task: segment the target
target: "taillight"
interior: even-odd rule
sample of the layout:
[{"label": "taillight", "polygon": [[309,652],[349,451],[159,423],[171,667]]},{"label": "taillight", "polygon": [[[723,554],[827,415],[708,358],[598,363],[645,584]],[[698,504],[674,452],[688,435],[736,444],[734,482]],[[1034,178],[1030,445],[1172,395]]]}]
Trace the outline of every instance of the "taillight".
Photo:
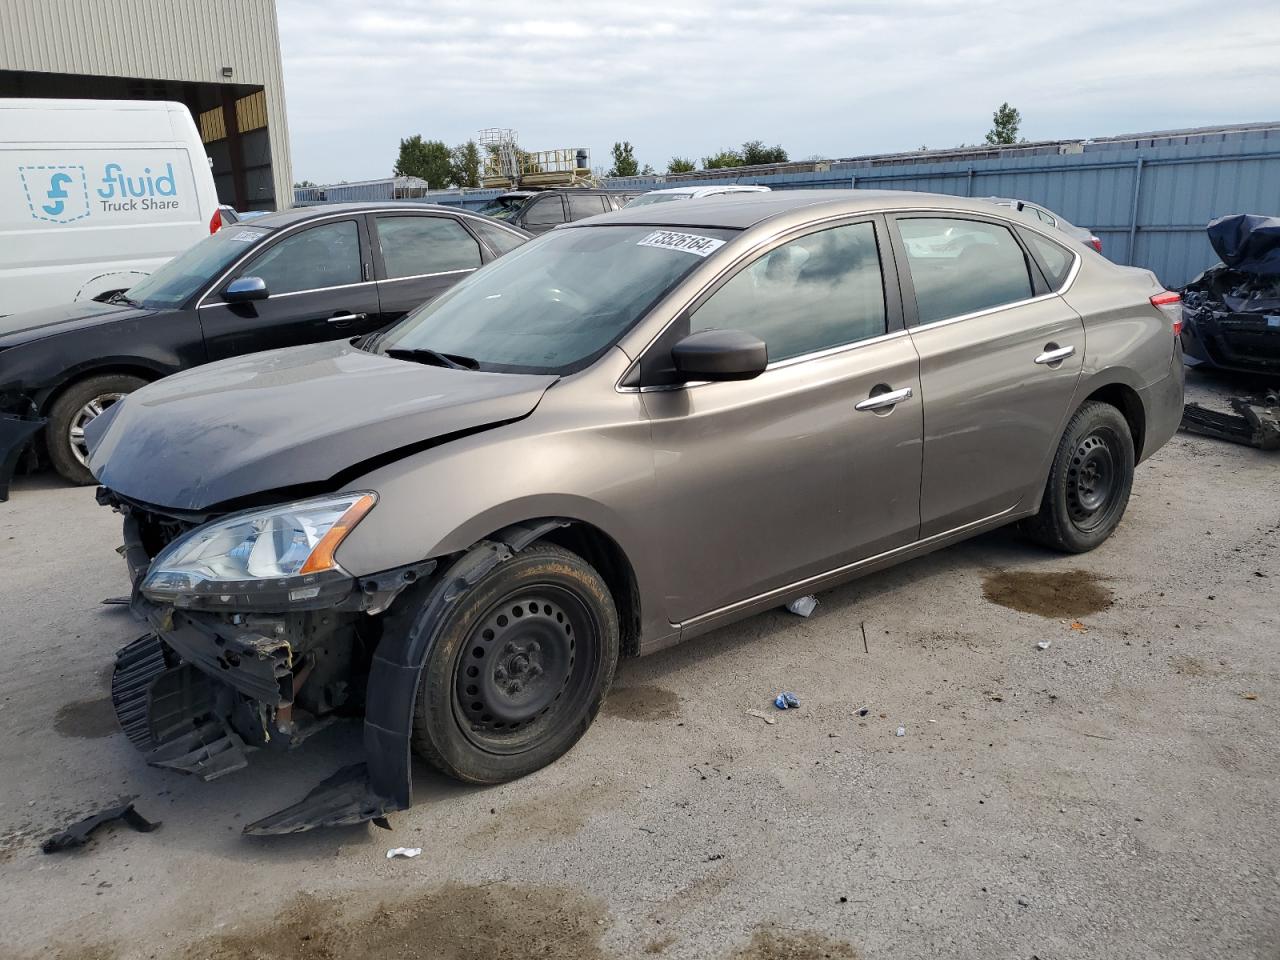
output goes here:
[{"label": "taillight", "polygon": [[1174,336],[1180,335],[1182,328],[1183,317],[1181,297],[1177,292],[1165,291],[1150,298],[1151,304],[1167,316],[1171,320]]},{"label": "taillight", "polygon": [[1102,253],[1102,242],[1100,238],[1094,236],[1090,238],[1089,244],[1094,250],[1100,254]]},{"label": "taillight", "polygon": [[215,233],[222,227],[222,220],[220,212],[216,207],[215,209],[209,223],[209,231],[211,235]]}]

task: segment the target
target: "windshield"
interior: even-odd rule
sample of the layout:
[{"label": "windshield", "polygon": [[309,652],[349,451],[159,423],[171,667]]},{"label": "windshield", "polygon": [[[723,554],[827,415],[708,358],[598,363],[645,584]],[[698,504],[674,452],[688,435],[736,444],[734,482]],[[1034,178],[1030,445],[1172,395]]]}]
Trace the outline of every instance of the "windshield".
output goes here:
[{"label": "windshield", "polygon": [[170,308],[180,306],[237,258],[248,251],[253,245],[271,232],[269,228],[241,226],[237,224],[224,228],[197,243],[160,267],[140,282],[126,291],[128,299],[147,307],[158,308]]},{"label": "windshield", "polygon": [[496,198],[480,208],[479,213],[502,220],[510,220],[533,198],[529,196],[508,196]]},{"label": "windshield", "polygon": [[530,373],[568,373],[586,366],[611,346],[667,292],[734,234],[734,230],[691,228],[676,232],[633,226],[598,226],[554,230],[482,268],[445,294],[410,314],[377,345],[376,352],[426,350],[473,362],[482,370]]},{"label": "windshield", "polygon": [[630,208],[678,200],[682,200],[690,198],[693,194],[684,192],[674,193],[662,193],[654,192],[637,197],[626,204],[624,208]]}]

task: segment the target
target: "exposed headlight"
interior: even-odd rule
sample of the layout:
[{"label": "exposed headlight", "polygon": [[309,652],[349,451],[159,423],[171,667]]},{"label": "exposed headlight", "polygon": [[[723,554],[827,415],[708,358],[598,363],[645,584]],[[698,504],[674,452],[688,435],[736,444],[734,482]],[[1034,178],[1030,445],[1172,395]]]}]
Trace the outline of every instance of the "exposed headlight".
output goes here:
[{"label": "exposed headlight", "polygon": [[301,603],[340,599],[350,588],[351,577],[337,564],[333,554],[349,532],[377,502],[372,492],[355,492],[231,515],[196,528],[169,545],[152,561],[141,587],[142,594],[155,601],[186,607],[269,610]]}]

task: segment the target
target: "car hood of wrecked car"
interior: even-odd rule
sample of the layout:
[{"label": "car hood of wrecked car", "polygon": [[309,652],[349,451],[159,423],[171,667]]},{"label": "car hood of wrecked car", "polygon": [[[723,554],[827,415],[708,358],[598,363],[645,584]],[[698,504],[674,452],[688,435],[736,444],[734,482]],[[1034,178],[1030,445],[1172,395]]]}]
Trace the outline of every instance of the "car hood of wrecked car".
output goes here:
[{"label": "car hood of wrecked car", "polygon": [[413,451],[448,437],[523,418],[531,413],[556,376],[496,373],[436,367],[361,351],[344,340],[249,355],[196,368],[148,385],[106,410],[86,431],[92,471],[102,485],[130,499],[162,507],[196,512],[265,491],[304,488],[319,492],[359,466]]}]

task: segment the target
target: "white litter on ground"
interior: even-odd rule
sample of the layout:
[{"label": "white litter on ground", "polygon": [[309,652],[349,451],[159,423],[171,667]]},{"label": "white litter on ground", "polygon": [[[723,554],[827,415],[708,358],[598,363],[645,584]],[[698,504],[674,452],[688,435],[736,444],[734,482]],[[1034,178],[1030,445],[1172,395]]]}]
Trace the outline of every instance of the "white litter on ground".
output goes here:
[{"label": "white litter on ground", "polygon": [[398,848],[392,848],[387,851],[386,858],[393,859],[398,857],[403,858],[415,858],[422,854],[422,848],[414,848],[400,847]]}]

